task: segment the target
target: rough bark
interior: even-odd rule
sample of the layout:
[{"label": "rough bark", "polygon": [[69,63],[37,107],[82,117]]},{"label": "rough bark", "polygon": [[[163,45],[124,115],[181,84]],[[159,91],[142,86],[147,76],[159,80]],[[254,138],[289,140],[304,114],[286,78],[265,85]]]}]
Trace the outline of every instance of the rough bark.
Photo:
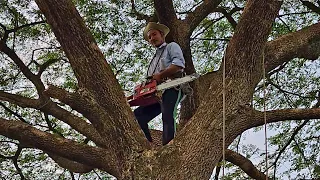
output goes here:
[{"label": "rough bark", "polygon": [[0,118],[0,124],[2,128],[0,128],[0,133],[10,138],[18,140],[24,144],[40,149],[47,152],[51,152],[65,158],[86,164],[93,167],[100,168],[117,176],[119,175],[118,167],[113,163],[105,163],[110,161],[114,155],[108,150],[96,147],[92,147],[84,144],[80,144],[69,140],[60,138],[56,136],[39,130],[27,124],[18,121],[8,120]]},{"label": "rough bark", "polygon": [[266,72],[270,72],[270,71],[278,66],[282,65],[282,64],[291,60],[294,58],[304,58],[314,60],[318,58],[320,54],[320,23],[318,23],[298,31],[288,34],[282,36],[268,43],[265,50],[265,64]]},{"label": "rough bark", "polygon": [[[261,54],[266,42],[267,37],[271,29],[272,23],[278,12],[281,3],[274,1],[267,2],[261,1],[248,1],[234,36],[231,41],[227,53],[227,97],[226,104],[227,110],[226,145],[230,144],[237,135],[245,130],[245,123],[242,121],[248,117],[240,111],[239,106],[247,103],[251,101],[254,86],[258,81],[261,76]],[[173,158],[167,159],[165,162],[168,166],[163,168],[163,172],[159,177],[160,179],[171,176],[175,179],[187,179],[191,178],[202,179],[208,179],[214,167],[217,163],[221,156],[222,146],[222,126],[221,122],[222,116],[222,96],[221,91],[222,86],[221,82],[217,89],[213,91],[209,90],[194,116],[182,131],[176,137],[173,144],[164,152],[159,156],[164,156],[170,154]],[[177,172],[169,166],[176,164],[180,167],[180,171]],[[258,23],[250,23],[253,21]],[[237,94],[237,96],[232,95]]]},{"label": "rough bark", "polygon": [[[266,73],[270,72],[279,66],[287,62],[288,62],[294,58],[298,58],[315,59],[320,56],[320,37],[319,39],[320,34],[319,29],[320,31],[320,22],[311,26],[305,28],[301,30],[284,35],[274,40],[267,43],[264,52]],[[221,70],[216,72],[209,73],[200,77],[197,83],[202,84],[198,88],[200,99],[202,99],[205,93],[210,86],[209,82],[214,81],[222,81],[222,75]],[[215,85],[211,87],[216,87]]]},{"label": "rough bark", "polygon": [[118,172],[127,170],[125,162],[129,159],[133,150],[140,151],[147,146],[142,133],[134,119],[131,109],[126,105],[126,101],[123,92],[110,67],[105,60],[103,55],[82,19],[71,1],[67,0],[51,0],[47,1],[41,0],[35,0],[39,7],[46,17],[49,24],[67,56],[77,79],[80,87],[85,93],[87,97],[104,109],[98,114],[83,114],[87,117],[93,117],[95,118],[89,119],[93,126],[99,133],[102,138],[108,141],[113,152],[110,163],[115,163],[114,165],[118,166]]},{"label": "rough bark", "polygon": [[233,163],[234,164],[240,167],[246,174],[252,178],[256,179],[257,180],[261,180],[270,179],[272,178],[267,178],[265,174],[264,174],[256,168],[255,167],[253,164],[253,163],[243,156],[242,155],[230,150],[227,150],[226,153],[226,160]]}]

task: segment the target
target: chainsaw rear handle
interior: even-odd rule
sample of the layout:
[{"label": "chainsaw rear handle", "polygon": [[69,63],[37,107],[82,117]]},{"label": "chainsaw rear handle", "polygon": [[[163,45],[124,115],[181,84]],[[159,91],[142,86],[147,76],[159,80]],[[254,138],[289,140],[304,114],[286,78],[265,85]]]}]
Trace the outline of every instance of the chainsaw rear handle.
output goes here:
[{"label": "chainsaw rear handle", "polygon": [[126,97],[127,101],[133,99],[133,95],[129,95],[131,96]]}]

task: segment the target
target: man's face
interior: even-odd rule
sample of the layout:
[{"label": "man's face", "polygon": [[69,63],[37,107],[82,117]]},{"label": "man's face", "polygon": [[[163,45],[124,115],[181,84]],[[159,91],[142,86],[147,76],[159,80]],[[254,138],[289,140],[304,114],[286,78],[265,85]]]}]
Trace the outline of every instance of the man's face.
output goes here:
[{"label": "man's face", "polygon": [[160,45],[164,43],[165,40],[163,36],[163,33],[162,33],[158,30],[153,29],[151,30],[147,33],[148,37],[148,39],[149,43],[155,47],[159,47]]}]

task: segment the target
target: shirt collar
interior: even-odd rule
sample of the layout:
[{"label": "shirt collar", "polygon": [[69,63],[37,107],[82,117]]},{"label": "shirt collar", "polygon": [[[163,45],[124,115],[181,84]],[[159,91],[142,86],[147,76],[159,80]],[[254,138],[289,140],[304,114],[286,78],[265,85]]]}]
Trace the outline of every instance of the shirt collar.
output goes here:
[{"label": "shirt collar", "polygon": [[157,49],[161,49],[167,45],[167,43],[165,41],[164,43],[157,48]]}]

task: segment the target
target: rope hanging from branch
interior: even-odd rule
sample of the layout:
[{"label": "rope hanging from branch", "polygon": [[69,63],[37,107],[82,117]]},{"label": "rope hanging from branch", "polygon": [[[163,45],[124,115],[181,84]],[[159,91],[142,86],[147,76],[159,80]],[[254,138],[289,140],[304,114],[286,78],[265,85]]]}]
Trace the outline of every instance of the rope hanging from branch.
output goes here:
[{"label": "rope hanging from branch", "polygon": [[[264,120],[264,132],[265,150],[265,154],[266,174],[266,180],[268,180],[268,156],[267,137],[267,123],[266,104],[266,100],[267,96],[266,89],[266,81],[265,62],[265,55],[263,50],[262,55],[262,62],[263,82],[263,100]],[[226,68],[226,53],[227,45],[224,51],[223,64],[223,88],[222,92],[223,96],[223,132],[222,130],[223,136],[223,149],[222,168],[222,179],[224,179],[225,173],[225,153],[226,149],[225,144],[225,133],[226,109],[226,76],[225,72]]]},{"label": "rope hanging from branch", "polygon": [[226,53],[227,45],[224,51],[223,64],[223,94],[222,92],[223,96],[223,152],[222,167],[223,165],[222,172],[222,179],[224,179],[225,173],[225,128],[226,112],[226,90],[225,83],[226,85],[225,81],[226,77],[225,72],[226,66],[225,68],[226,64]]},{"label": "rope hanging from branch", "polygon": [[265,139],[264,137],[265,145],[265,155],[266,171],[266,180],[268,180],[268,155],[267,138],[267,122],[266,105],[266,97],[267,99],[266,90],[266,80],[265,63],[265,55],[263,50],[262,55],[262,63],[263,79],[263,101],[264,117],[264,133]]}]

